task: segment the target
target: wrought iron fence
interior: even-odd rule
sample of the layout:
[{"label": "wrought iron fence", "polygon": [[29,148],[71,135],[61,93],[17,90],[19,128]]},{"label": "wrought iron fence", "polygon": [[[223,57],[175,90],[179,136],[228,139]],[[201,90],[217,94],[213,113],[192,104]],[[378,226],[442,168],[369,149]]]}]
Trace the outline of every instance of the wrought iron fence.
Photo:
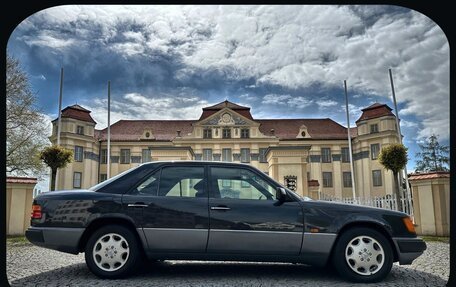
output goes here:
[{"label": "wrought iron fence", "polygon": [[354,198],[352,197],[340,198],[322,193],[320,195],[320,200],[339,202],[349,204],[355,204],[386,209],[393,210],[398,210],[406,213],[410,215],[413,207],[413,200],[411,206],[407,199],[403,197],[398,200],[395,195],[390,195],[379,197],[367,197],[369,198],[362,197],[358,197]]}]

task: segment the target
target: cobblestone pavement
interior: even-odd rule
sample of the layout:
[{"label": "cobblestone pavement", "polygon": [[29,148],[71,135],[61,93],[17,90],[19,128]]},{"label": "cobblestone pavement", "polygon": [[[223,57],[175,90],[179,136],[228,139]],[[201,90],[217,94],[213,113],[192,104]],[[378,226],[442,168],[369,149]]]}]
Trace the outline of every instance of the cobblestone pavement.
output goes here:
[{"label": "cobblestone pavement", "polygon": [[[136,274],[127,279],[119,280],[102,280],[93,275],[85,265],[83,254],[75,255],[67,254],[22,243],[18,245],[12,244],[7,245],[7,273],[9,281],[12,286],[173,286],[316,286],[364,286],[369,284],[353,284],[344,281],[336,275],[335,271],[298,264],[258,263],[218,262],[182,261],[167,261],[149,264]],[[390,274],[383,282],[369,285],[373,286],[445,286],[449,275],[449,243],[430,242],[424,254],[416,260],[412,265],[402,266],[395,264]]]}]

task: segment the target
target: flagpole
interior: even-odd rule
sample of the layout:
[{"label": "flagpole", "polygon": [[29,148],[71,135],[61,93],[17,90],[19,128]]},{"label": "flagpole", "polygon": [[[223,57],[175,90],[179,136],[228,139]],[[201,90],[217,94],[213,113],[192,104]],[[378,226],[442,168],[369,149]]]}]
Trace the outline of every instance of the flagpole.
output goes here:
[{"label": "flagpole", "polygon": [[[396,121],[398,136],[400,144],[403,144],[402,140],[402,136],[400,127],[400,123],[397,105],[395,92],[393,80],[392,73],[391,69],[389,69],[389,74],[391,86],[395,113],[396,115]],[[413,210],[412,206],[410,189],[409,184],[408,178],[407,167],[405,166],[403,170],[404,173],[405,171],[406,190],[407,195],[407,199],[409,207],[410,216],[411,216],[413,220]],[[396,199],[399,200],[401,199]]]},{"label": "flagpole", "polygon": [[347,128],[348,137],[349,149],[349,154],[351,173],[352,190],[353,200],[356,205],[356,193],[354,175],[353,156],[351,136],[350,125],[349,113],[348,100],[347,87],[346,80],[344,80],[345,99],[346,105]]},{"label": "flagpole", "polygon": [[111,137],[110,132],[110,81],[108,81],[108,126],[107,145],[107,179],[111,178],[110,177],[110,135]]},{"label": "flagpole", "polygon": [[[61,69],[60,77],[60,81],[59,100],[58,116],[57,133],[57,145],[60,145],[61,125],[61,114],[62,106],[63,86],[63,79],[64,75],[63,66]],[[58,169],[57,169],[55,181],[55,188],[57,188],[58,184]]]}]

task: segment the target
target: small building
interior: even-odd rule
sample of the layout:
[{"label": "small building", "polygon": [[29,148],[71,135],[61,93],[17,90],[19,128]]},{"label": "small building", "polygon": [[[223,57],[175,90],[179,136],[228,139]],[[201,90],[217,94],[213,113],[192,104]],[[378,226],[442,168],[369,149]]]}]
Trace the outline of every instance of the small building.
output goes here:
[{"label": "small building", "polygon": [[30,226],[30,214],[32,209],[33,197],[33,192],[34,188],[37,183],[37,178],[19,177],[7,177],[6,196],[6,231],[7,235],[21,235],[25,234],[25,230]]},{"label": "small building", "polygon": [[[226,101],[203,108],[199,119],[177,120],[121,120],[111,125],[111,177],[144,162],[162,160],[198,160],[240,162],[252,165],[301,195],[315,198],[322,194],[339,198],[352,196],[347,128],[329,118],[267,119],[258,119],[251,117],[251,108]],[[91,116],[91,112],[79,105],[71,105],[62,110],[61,145],[74,151],[74,161],[59,172],[57,189],[70,189],[87,188],[107,179],[107,129],[96,129],[96,123]],[[395,117],[387,105],[376,103],[362,110],[362,114],[356,122],[356,127],[351,129],[355,178],[357,196],[363,197],[391,195],[393,188],[393,180],[391,172],[384,170],[377,159],[381,147],[398,141]],[[57,118],[53,122],[53,132],[49,139],[56,144],[57,126]]]},{"label": "small building", "polygon": [[449,236],[450,228],[450,172],[443,172],[418,173],[409,175],[409,179],[413,196],[414,216],[417,234],[421,235],[442,236]]}]

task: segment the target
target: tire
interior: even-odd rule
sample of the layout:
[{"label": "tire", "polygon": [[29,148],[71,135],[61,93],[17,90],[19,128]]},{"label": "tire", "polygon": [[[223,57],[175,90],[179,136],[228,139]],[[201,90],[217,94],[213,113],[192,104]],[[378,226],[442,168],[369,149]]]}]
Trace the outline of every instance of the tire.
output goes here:
[{"label": "tire", "polygon": [[114,279],[123,278],[133,273],[137,268],[142,258],[141,250],[134,234],[126,227],[119,225],[109,225],[97,229],[89,238],[85,248],[85,260],[88,267],[92,273],[101,278]]},{"label": "tire", "polygon": [[367,228],[351,228],[340,235],[332,255],[332,260],[334,267],[341,276],[350,281],[355,282],[368,283],[381,281],[388,275],[392,267],[393,261],[393,252],[390,244],[384,235],[373,229]]}]

